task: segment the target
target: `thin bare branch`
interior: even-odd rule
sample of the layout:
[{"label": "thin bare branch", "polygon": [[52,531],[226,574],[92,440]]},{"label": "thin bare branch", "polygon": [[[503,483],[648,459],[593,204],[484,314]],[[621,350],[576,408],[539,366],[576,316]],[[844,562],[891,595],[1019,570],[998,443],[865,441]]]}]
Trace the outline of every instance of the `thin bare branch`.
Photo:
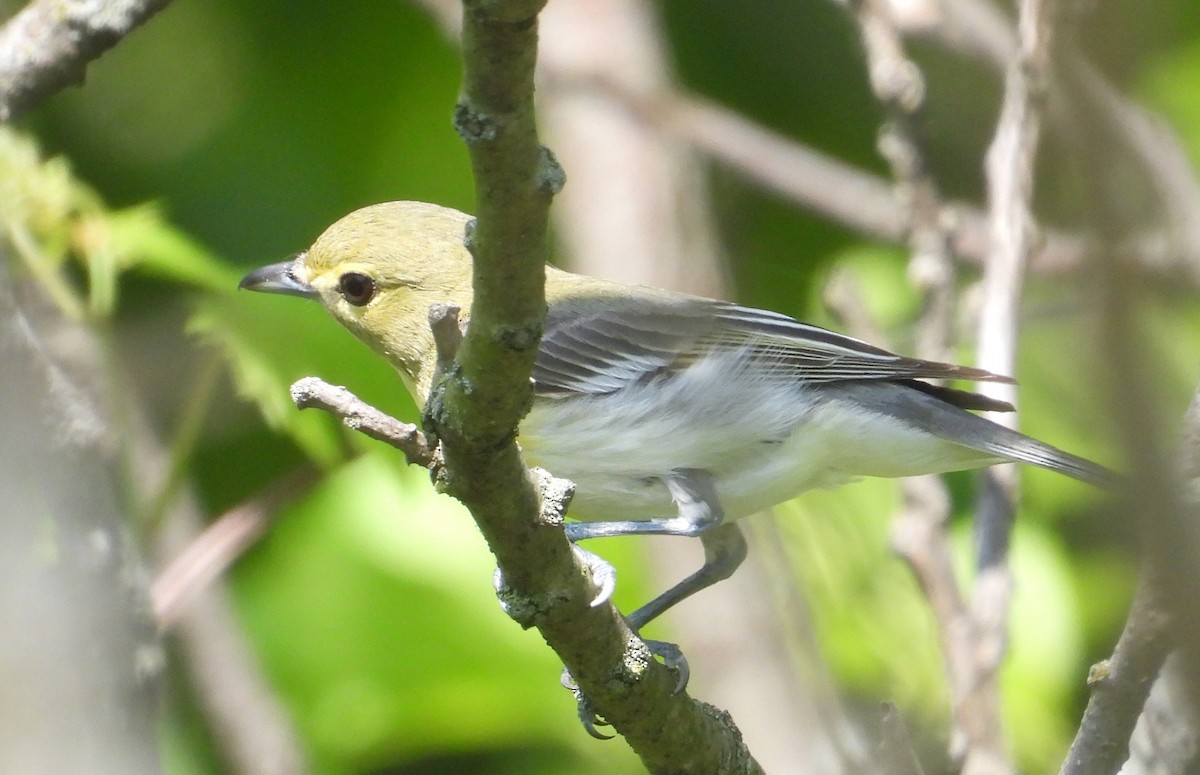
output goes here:
[{"label": "thin bare branch", "polygon": [[429,467],[434,459],[435,449],[417,426],[399,421],[360,400],[344,387],[333,386],[315,377],[305,377],[292,384],[291,395],[294,402],[299,409],[318,408],[338,416],[348,428],[361,432],[370,437],[388,444],[404,453],[409,463]]},{"label": "thin bare branch", "polygon": [[1135,161],[1138,169],[1153,191],[1161,224],[1148,238],[1142,238],[1138,253],[1143,265],[1160,272],[1180,275],[1195,283],[1200,276],[1200,219],[1195,218],[1200,209],[1200,176],[1181,137],[1160,117],[1121,94],[1088,62],[1078,56],[1065,59],[1062,69],[1067,73],[1057,84],[1057,90],[1069,90],[1076,98],[1085,100],[1105,122],[1114,139],[1121,143],[1121,150]]},{"label": "thin bare branch", "polygon": [[893,550],[909,565],[928,602],[934,618],[950,691],[954,726],[949,748],[954,759],[963,760],[973,750],[977,750],[990,733],[984,726],[994,713],[999,698],[989,685],[976,686],[973,657],[974,631],[967,602],[954,571],[954,557],[946,527],[950,510],[949,496],[942,480],[934,475],[907,479],[902,486],[904,504],[892,527],[891,536]]},{"label": "thin bare branch", "polygon": [[[985,159],[991,243],[984,269],[983,296],[978,339],[978,365],[997,373],[1013,375],[1023,277],[1034,250],[1036,235],[1032,206],[1034,167],[1041,127],[1041,103],[1049,73],[1052,0],[1022,0],[1019,6],[1019,46],[1007,68],[1004,93],[998,125]],[[982,472],[974,524],[977,548],[977,577],[971,615],[977,641],[974,668],[978,682],[995,682],[1008,642],[1008,619],[1013,583],[1007,557],[1018,489],[1018,475],[1015,465],[995,466]],[[980,386],[988,394],[1016,406],[1016,385]],[[996,415],[993,420],[1013,427],[1015,415]]]},{"label": "thin bare branch", "polygon": [[[1034,250],[1035,236],[1032,205],[1034,167],[1041,125],[1040,104],[1049,70],[1051,2],[1024,0],[1019,5],[1019,48],[1007,66],[1004,95],[997,128],[985,160],[991,241],[983,277],[983,300],[978,339],[978,364],[1001,374],[1013,374],[1023,275]],[[971,603],[971,627],[973,632],[972,679],[981,690],[999,697],[998,672],[1007,648],[1009,615],[1013,582],[1007,556],[1017,495],[1017,467],[1009,465],[990,468],[982,473],[974,525],[977,545],[977,576]],[[1002,748],[984,753],[991,761],[965,763],[964,771],[990,772],[1004,754]],[[983,387],[990,395],[1016,405],[1016,386]],[[1009,415],[993,418],[1011,426],[1016,419]],[[1002,736],[993,741],[1003,747]]]},{"label": "thin bare branch", "polygon": [[[1070,139],[1083,131],[1096,132],[1096,125],[1080,125],[1074,111],[1052,108],[1078,100],[1116,143],[1109,152],[1133,159],[1156,194],[1163,225],[1151,231],[1143,230],[1125,250],[1150,271],[1160,274],[1185,277],[1193,286],[1200,282],[1200,227],[1194,215],[1200,205],[1200,180],[1180,137],[1158,117],[1121,93],[1079,54],[1067,55],[1065,51],[1055,72],[1045,83],[1051,98],[1047,118],[1051,129]],[[920,37],[982,60],[998,73],[1004,74],[1019,50],[1018,31],[999,5],[987,0],[925,0],[902,2],[889,0],[894,8],[921,8],[921,12],[898,13],[905,34]],[[1041,258],[1034,256],[1034,267],[1041,265]]]},{"label": "thin bare branch", "polygon": [[[609,82],[592,79],[565,81],[557,86],[599,92],[631,111],[634,115],[685,142],[751,180],[869,238],[899,243],[907,238],[907,210],[895,196],[892,183],[764,127],[710,100],[676,91],[659,92],[651,96],[639,95]],[[987,218],[979,208],[963,202],[944,202],[942,212],[953,255],[971,264],[983,264],[988,244]],[[1035,257],[1033,268],[1042,273],[1065,273],[1079,268],[1084,245],[1078,236],[1052,230],[1046,234]]]},{"label": "thin bare branch", "polygon": [[[1049,69],[1050,3],[1042,0],[1022,0],[1020,11],[1021,45],[1006,73],[1004,95],[997,127],[985,160],[987,182],[990,246],[983,276],[983,307],[980,314],[978,345],[979,365],[998,374],[1014,373],[1017,324],[1024,273],[1035,247],[1036,229],[1031,205],[1035,162],[1041,127],[1041,103]],[[988,394],[1014,405],[1017,399],[1015,385],[998,383],[979,387]],[[1010,415],[998,415],[992,420],[1011,426],[1015,423]]]}]

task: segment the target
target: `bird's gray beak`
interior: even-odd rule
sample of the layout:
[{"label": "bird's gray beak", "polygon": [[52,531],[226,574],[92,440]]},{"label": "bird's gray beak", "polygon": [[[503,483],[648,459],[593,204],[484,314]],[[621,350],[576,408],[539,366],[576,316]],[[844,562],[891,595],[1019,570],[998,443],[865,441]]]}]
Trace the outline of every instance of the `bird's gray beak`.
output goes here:
[{"label": "bird's gray beak", "polygon": [[299,296],[312,299],[318,298],[318,294],[312,286],[298,278],[294,271],[295,264],[303,258],[303,254],[294,259],[265,266],[253,271],[245,276],[239,284],[239,289]]}]

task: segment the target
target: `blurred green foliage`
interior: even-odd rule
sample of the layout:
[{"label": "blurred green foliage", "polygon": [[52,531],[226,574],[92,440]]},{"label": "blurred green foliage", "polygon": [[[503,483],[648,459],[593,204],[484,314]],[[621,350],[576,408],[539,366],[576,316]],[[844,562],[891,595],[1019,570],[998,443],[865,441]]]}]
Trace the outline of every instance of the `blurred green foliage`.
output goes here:
[{"label": "blurred green foliage", "polygon": [[[70,159],[37,169],[33,147],[0,134],[0,201],[6,228],[29,227],[28,271],[49,278],[68,260],[75,285],[51,279],[56,301],[72,314],[102,321],[165,437],[176,437],[205,364],[217,359],[229,376],[210,405],[202,434],[186,452],[187,473],[214,514],[254,495],[305,460],[317,464],[319,481],[236,568],[231,580],[243,622],[322,773],[634,773],[641,767],[622,743],[597,744],[581,734],[551,652],[501,614],[489,589],[492,564],[467,515],[391,452],[343,430],[327,416],[293,410],[286,386],[309,373],[346,386],[386,411],[413,420],[415,412],[394,374],[311,304],[234,292],[241,272],[301,250],[329,223],[358,206],[388,199],[424,199],[469,210],[472,188],[465,153],[449,122],[459,80],[455,47],[416,6],[398,2],[338,4],[301,0],[177,2],[89,69],[87,86],[60,94],[22,123],[49,153]],[[1017,581],[1010,656],[1004,677],[1014,750],[1028,773],[1055,770],[1081,711],[1087,665],[1111,648],[1133,584],[1132,529],[1106,516],[1095,492],[1043,472],[1028,472],[1013,555]],[[931,615],[907,569],[890,552],[887,533],[900,497],[893,482],[864,482],[833,493],[814,493],[780,509],[787,554],[812,611],[817,639],[844,692],[863,706],[887,697],[929,729],[945,729],[945,686]],[[660,5],[681,78],[688,86],[836,157],[884,174],[873,147],[881,113],[868,92],[854,28],[832,3],[688,1]],[[904,280],[904,252],[865,243],[722,170],[714,170],[718,208],[741,301],[828,323],[819,294],[832,266],[851,268],[894,346],[904,349],[920,302]],[[1020,364],[1024,429],[1080,454],[1118,463],[1105,416],[1090,315],[1078,287],[1034,280],[1029,288]],[[1200,10],[1190,0],[1126,1],[1098,5],[1082,23],[1084,43],[1104,71],[1170,118],[1200,162]],[[976,200],[999,87],[980,67],[926,46],[916,47],[930,84],[928,126],[935,170],[950,195]],[[1158,294],[1144,315],[1165,368],[1157,377],[1164,428],[1181,415],[1196,378],[1200,308],[1189,291]],[[219,768],[185,691],[172,692],[162,738],[172,773],[208,773]],[[955,543],[969,576],[971,479],[955,476]],[[622,567],[622,595],[640,600],[637,546],[622,542],[604,551]],[[1051,158],[1043,172],[1043,195],[1063,196],[1062,161]],[[1049,210],[1070,213],[1072,202],[1053,201]]]}]

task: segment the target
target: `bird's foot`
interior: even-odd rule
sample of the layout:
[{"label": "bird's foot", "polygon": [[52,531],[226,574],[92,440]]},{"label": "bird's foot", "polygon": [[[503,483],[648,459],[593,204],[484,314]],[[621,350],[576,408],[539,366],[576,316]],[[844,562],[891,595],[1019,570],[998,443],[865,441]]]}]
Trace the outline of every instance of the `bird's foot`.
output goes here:
[{"label": "bird's foot", "polygon": [[[597,739],[611,739],[613,735],[603,733],[597,728],[612,726],[597,714],[586,695],[578,686],[568,670],[564,667],[560,680],[563,686],[572,692],[577,704],[577,713],[581,723],[589,735]],[[652,654],[661,659],[664,665],[676,673],[677,679],[673,694],[680,694],[686,687],[690,677],[690,669],[686,659],[677,644],[654,640],[643,640]]]},{"label": "bird's foot", "polygon": [[[588,570],[588,575],[592,581],[592,596],[588,601],[588,606],[593,608],[604,605],[612,595],[612,591],[617,588],[617,569],[607,560],[572,542],[571,549]],[[492,585],[506,614],[527,626],[533,624],[532,620],[527,621],[532,601],[521,600],[504,580],[504,572],[497,568],[492,575]]]},{"label": "bird's foot", "polygon": [[665,641],[651,640],[644,640],[651,653],[662,660],[663,664],[675,673],[677,679],[673,694],[677,695],[685,690],[690,679],[690,668],[686,658],[677,644]]},{"label": "bird's foot", "polygon": [[595,739],[602,740],[612,739],[614,735],[602,733],[598,728],[612,726],[596,713],[587,697],[575,682],[568,669],[564,668],[561,674],[560,681],[563,686],[572,692],[577,704],[577,715],[586,732]]},{"label": "bird's foot", "polygon": [[[607,603],[612,596],[616,583],[616,569],[603,558],[571,543],[572,550],[587,569],[592,586],[588,605],[593,608]],[[509,587],[501,569],[497,568],[493,576],[493,585],[503,610],[511,617],[526,627],[533,626],[540,611],[536,600],[522,597]]]}]

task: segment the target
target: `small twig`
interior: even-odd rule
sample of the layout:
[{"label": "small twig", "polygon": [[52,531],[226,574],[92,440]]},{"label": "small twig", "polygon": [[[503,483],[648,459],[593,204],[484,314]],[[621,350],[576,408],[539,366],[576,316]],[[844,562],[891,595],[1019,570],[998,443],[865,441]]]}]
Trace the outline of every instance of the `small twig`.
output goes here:
[{"label": "small twig", "polygon": [[[462,343],[466,328],[460,320],[461,308],[451,303],[446,302],[431,305],[428,314],[428,320],[435,344],[436,362],[432,384],[437,386],[449,375],[454,373],[457,355]],[[425,445],[436,447],[439,442],[436,436],[436,418],[442,409],[440,392],[435,391],[428,399],[424,408],[423,421],[427,435]]]},{"label": "small twig", "polygon": [[[431,305],[428,316],[429,323],[435,343],[437,358],[437,374],[443,374],[452,367],[463,338],[463,331],[460,325],[461,308],[448,302]],[[434,382],[439,381],[435,375]]]},{"label": "small twig", "polygon": [[[963,760],[963,772],[1008,772],[1012,767],[1006,760],[1002,730],[999,724],[1000,696],[995,680],[981,679],[977,666],[980,644],[972,606],[968,604],[954,571],[954,553],[946,529],[950,509],[949,498],[942,480],[934,475],[908,478],[903,484],[904,507],[892,529],[892,549],[908,563],[929,604],[935,620],[949,686],[954,724],[950,750],[955,760]],[[981,595],[977,588],[975,603],[979,603]]]},{"label": "small twig", "polygon": [[0,122],[8,122],[34,107],[66,86],[83,82],[87,65],[168,4],[170,0],[107,0],[101,3],[90,0],[34,0],[0,28]]},{"label": "small twig", "polygon": [[954,574],[952,549],[946,535],[945,520],[949,513],[949,496],[937,477],[914,477],[914,484],[904,489],[904,506],[892,530],[892,549],[909,564],[930,605],[936,620],[952,688],[958,701],[958,688],[969,682],[961,658],[969,648],[969,643],[962,638],[969,635],[969,629],[963,626],[967,618],[966,604]]},{"label": "small twig", "polygon": [[291,387],[292,400],[299,409],[317,408],[331,413],[340,418],[346,427],[388,444],[401,451],[409,463],[429,467],[434,463],[436,450],[428,441],[424,433],[415,425],[401,422],[362,401],[345,388],[331,385],[316,377],[306,377],[295,382]]}]

